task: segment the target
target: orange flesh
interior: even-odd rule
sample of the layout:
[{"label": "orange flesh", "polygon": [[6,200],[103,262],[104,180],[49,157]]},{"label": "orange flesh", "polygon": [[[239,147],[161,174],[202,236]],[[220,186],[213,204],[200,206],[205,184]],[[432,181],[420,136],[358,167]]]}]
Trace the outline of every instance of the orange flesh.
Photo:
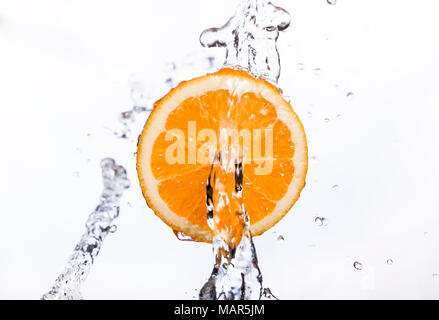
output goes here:
[{"label": "orange flesh", "polygon": [[[294,144],[292,140],[290,131],[286,125],[278,116],[275,107],[260,96],[253,93],[246,93],[241,96],[232,95],[228,90],[207,91],[201,96],[187,99],[175,108],[168,116],[165,126],[166,130],[173,129],[180,129],[188,133],[188,121],[195,121],[197,134],[201,129],[209,128],[214,130],[219,138],[220,128],[231,126],[239,130],[246,129],[251,130],[269,128],[273,128],[273,168],[271,173],[267,175],[256,175],[254,169],[258,166],[253,162],[244,164],[243,198],[245,209],[248,212],[251,224],[258,222],[273,211],[277,202],[284,197],[293,178],[294,168],[292,159],[294,155]],[[165,159],[165,150],[174,142],[165,140],[166,132],[162,132],[154,142],[151,159],[151,170],[155,178],[160,181],[158,187],[160,196],[167,204],[172,211],[204,229],[209,230],[206,219],[206,181],[212,166],[201,164],[188,164],[188,138],[186,133],[185,153],[186,164],[169,164]],[[262,150],[264,150],[264,134],[262,134]],[[204,143],[197,142],[197,151]],[[221,143],[217,142],[218,150]]]}]

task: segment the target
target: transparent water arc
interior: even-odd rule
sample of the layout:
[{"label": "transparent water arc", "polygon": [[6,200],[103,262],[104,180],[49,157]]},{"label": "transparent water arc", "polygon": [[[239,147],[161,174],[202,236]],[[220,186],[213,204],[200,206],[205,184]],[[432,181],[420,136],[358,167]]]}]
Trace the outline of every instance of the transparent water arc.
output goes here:
[{"label": "transparent water arc", "polygon": [[284,9],[273,5],[270,1],[264,0],[241,0],[239,3],[234,15],[221,27],[214,27],[204,30],[199,37],[201,45],[208,48],[215,47],[225,48],[225,55],[224,66],[243,69],[257,77],[261,77],[272,83],[277,84],[280,74],[281,69],[280,58],[276,43],[279,36],[279,32],[285,30],[290,26],[291,20],[290,14]]}]

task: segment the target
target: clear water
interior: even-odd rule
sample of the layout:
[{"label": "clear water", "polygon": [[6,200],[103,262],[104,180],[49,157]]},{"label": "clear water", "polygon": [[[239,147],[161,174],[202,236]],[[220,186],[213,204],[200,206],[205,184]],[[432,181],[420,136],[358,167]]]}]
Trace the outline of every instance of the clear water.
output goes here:
[{"label": "clear water", "polygon": [[[214,267],[211,276],[200,291],[199,299],[212,300],[222,299],[226,300],[251,299],[260,299],[262,295],[262,275],[259,269],[256,253],[251,234],[248,214],[245,210],[242,199],[243,163],[230,159],[236,162],[231,164],[220,154],[213,163],[206,187],[207,220],[213,234]],[[221,218],[223,213],[228,214],[233,213],[232,223],[225,225]],[[227,184],[231,186],[232,194],[226,196]],[[241,208],[240,212],[235,212],[234,208]],[[231,217],[226,217],[228,222]]]},{"label": "clear water", "polygon": [[270,1],[262,0],[245,0],[240,2],[233,17],[229,19],[225,25],[219,28],[210,28],[206,30],[201,34],[200,39],[201,44],[205,47],[222,47],[226,49],[225,65],[235,67],[240,67],[246,69],[251,73],[276,83],[278,81],[281,67],[279,55],[276,44],[279,35],[279,31],[283,31],[290,25],[291,17],[287,11],[274,5]]},{"label": "clear water", "polygon": [[[210,300],[277,299],[268,288],[263,288],[261,271],[259,269],[255,246],[252,240],[249,217],[242,202],[242,180],[244,167],[242,162],[235,159],[228,159],[235,162],[231,164],[219,156],[213,164],[206,188],[207,220],[213,234],[214,267],[210,277],[200,291],[199,298],[203,300]],[[276,44],[280,31],[284,30],[289,26],[291,19],[287,11],[274,5],[270,1],[254,0],[241,1],[233,17],[222,28],[211,28],[204,31],[200,37],[201,44],[206,47],[222,47],[226,49],[225,66],[243,69],[256,76],[261,77],[276,84],[280,74],[280,59]],[[215,216],[223,209],[224,203],[229,206],[234,200],[242,210],[237,218],[241,220],[236,224],[244,230],[238,230],[242,235],[241,239],[232,238],[230,227],[225,230],[221,226],[221,215]],[[215,194],[224,188],[217,185],[228,181],[219,181],[218,176],[225,177],[234,174],[235,193],[226,201],[215,201]],[[226,208],[227,212],[234,212],[233,208]],[[230,172],[231,168],[235,168],[235,172]]]},{"label": "clear water", "polygon": [[66,267],[56,280],[50,291],[42,296],[42,300],[73,300],[82,299],[81,286],[85,280],[96,258],[99,253],[105,239],[110,233],[116,232],[117,228],[114,223],[119,214],[119,203],[123,193],[130,185],[125,169],[110,158],[106,158],[101,161],[103,184],[103,190],[98,205],[94,211],[90,214],[86,223],[86,229],[80,240],[74,249],[73,253],[67,263]]},{"label": "clear water", "polygon": [[[222,59],[214,51],[210,54],[190,54],[181,61],[174,61],[167,63],[164,69],[165,78],[162,84],[155,84],[151,88],[137,78],[130,82],[131,109],[119,113],[120,130],[107,129],[115,136],[135,144],[144,120],[152,110],[154,101],[180,82],[201,74],[214,71],[223,66],[243,69],[257,77],[262,77],[276,85],[280,74],[280,61],[276,43],[280,31],[285,30],[290,24],[290,15],[283,9],[275,6],[268,1],[256,0],[244,0],[239,3],[234,16],[223,27],[207,29],[200,35],[200,42],[205,48],[218,47],[226,49],[224,63],[217,63]],[[277,299],[269,288],[263,288],[262,275],[259,269],[255,246],[252,240],[249,217],[244,207],[240,217],[243,221],[240,241],[231,244],[226,236],[217,229],[213,213],[219,204],[211,201],[206,210],[208,221],[214,235],[213,240],[214,266],[211,275],[199,293],[199,299]],[[119,201],[125,189],[129,188],[129,182],[124,168],[116,164],[114,160],[108,158],[101,161],[104,188],[98,207],[90,215],[86,224],[86,230],[69,260],[65,269],[56,280],[49,292],[43,295],[42,299],[82,299],[81,285],[85,280],[98,254],[107,235],[117,230],[115,220],[119,214]],[[175,231],[176,237],[182,241],[193,241],[190,237]],[[242,190],[242,178],[237,184],[238,190],[236,196],[240,201]],[[242,177],[243,165],[236,173]],[[279,236],[279,241],[284,241],[283,236]],[[216,186],[207,186],[214,190]]]}]

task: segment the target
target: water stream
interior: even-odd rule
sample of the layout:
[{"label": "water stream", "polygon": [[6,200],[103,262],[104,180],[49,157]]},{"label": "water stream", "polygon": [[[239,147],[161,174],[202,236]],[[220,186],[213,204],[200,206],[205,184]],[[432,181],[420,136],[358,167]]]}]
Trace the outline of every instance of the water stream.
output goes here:
[{"label": "water stream", "polygon": [[[235,159],[227,161],[218,156],[213,163],[206,190],[207,218],[213,234],[214,267],[210,277],[200,291],[199,299],[276,299],[269,289],[262,286],[262,277],[258,264],[255,247],[252,240],[249,218],[242,202],[242,180],[244,167],[242,162]],[[223,27],[206,29],[200,36],[200,42],[205,47],[220,47],[226,50],[224,66],[242,69],[257,77],[261,77],[276,85],[280,74],[280,61],[276,43],[280,31],[286,30],[290,23],[290,15],[284,9],[277,7],[265,0],[241,0],[234,15]],[[123,192],[130,186],[125,169],[111,158],[103,159],[101,164],[104,187],[98,207],[89,215],[86,225],[86,230],[74,250],[65,269],[56,280],[50,291],[43,295],[41,299],[82,299],[81,287],[108,234],[116,231],[115,219],[119,216],[119,202]],[[131,92],[133,108],[120,114],[121,131],[113,133],[119,138],[131,140],[133,124],[138,117],[151,111],[152,101],[138,85],[134,85]],[[233,191],[229,196],[235,206],[241,208],[236,216],[233,241],[222,225],[227,219],[220,213],[226,208],[221,208],[219,198],[221,187],[233,183]],[[196,59],[199,66],[204,60],[208,62],[203,68],[204,72],[212,70],[215,59],[213,55],[201,60]],[[173,74],[178,67],[174,64],[166,83],[171,88],[177,83]],[[182,234],[176,234],[179,239],[187,241],[192,239]],[[225,177],[224,182],[217,177]]]},{"label": "water stream", "polygon": [[[277,299],[268,288],[263,288],[261,271],[259,267],[255,248],[250,230],[250,221],[242,200],[243,161],[221,157],[221,152],[214,160],[206,188],[207,220],[213,234],[214,267],[211,275],[200,291],[199,298],[203,300],[212,300]],[[260,0],[243,0],[239,4],[234,16],[221,28],[210,28],[202,32],[200,39],[201,44],[206,47],[222,47],[226,49],[224,66],[242,69],[257,77],[261,77],[277,85],[280,74],[280,59],[276,44],[280,31],[284,30],[289,26],[291,19],[287,11],[274,5],[270,1]]]},{"label": "water stream", "polygon": [[101,161],[103,184],[103,189],[99,203],[94,211],[90,214],[86,223],[86,229],[80,240],[75,247],[73,253],[69,259],[64,271],[58,277],[49,292],[42,296],[42,300],[75,300],[82,299],[81,286],[85,280],[93,264],[95,259],[99,253],[104,241],[108,234],[116,232],[117,228],[114,222],[119,215],[119,203],[123,193],[130,185],[125,169],[110,158],[106,158]]}]

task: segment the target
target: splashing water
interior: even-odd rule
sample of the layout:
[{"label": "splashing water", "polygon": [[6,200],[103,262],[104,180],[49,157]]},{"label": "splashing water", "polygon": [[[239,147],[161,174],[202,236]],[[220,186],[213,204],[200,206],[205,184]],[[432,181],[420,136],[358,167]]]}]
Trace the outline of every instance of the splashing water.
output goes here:
[{"label": "splashing water", "polygon": [[[207,219],[213,233],[214,268],[209,279],[199,293],[199,299],[277,299],[268,288],[262,287],[262,275],[259,269],[255,246],[252,240],[249,217],[242,203],[242,188],[243,166],[241,161],[224,166],[220,158],[212,167],[212,172],[225,170],[221,176],[227,177],[226,182],[213,179],[207,186]],[[258,77],[262,77],[276,85],[280,74],[280,61],[276,43],[279,33],[289,26],[291,18],[287,11],[272,4],[265,0],[242,0],[237,9],[235,14],[223,27],[207,29],[200,35],[200,42],[205,47],[222,47],[226,49],[225,66],[243,69]],[[52,288],[42,299],[82,299],[81,288],[107,235],[117,230],[114,221],[119,215],[119,202],[123,192],[129,185],[125,169],[117,164],[111,159],[104,159],[101,163],[104,188],[99,204],[94,212],[90,214],[86,226],[86,230],[70,258],[64,271],[56,280]],[[123,128],[118,132],[112,131],[116,136],[131,141],[133,126],[141,115],[147,115],[153,108],[152,95],[141,82],[135,81],[131,83],[131,92],[132,108],[119,114],[119,120]],[[210,55],[205,58],[193,57],[196,62],[181,64],[173,62],[169,63],[164,84],[167,90],[188,77],[176,74],[187,67],[192,71],[199,67],[203,67],[202,74],[215,68],[215,57]],[[235,222],[229,223],[227,215],[221,215],[221,204],[215,197],[219,188],[232,182],[234,191],[229,196],[241,208]],[[193,240],[182,233],[176,233],[177,238],[184,241]],[[232,225],[233,234],[224,231],[224,225]]]},{"label": "splashing water", "polygon": [[363,264],[360,262],[356,261],[353,263],[353,267],[358,270],[362,270],[363,268]]},{"label": "splashing water", "polygon": [[[208,224],[212,231],[213,237],[214,267],[210,277],[200,291],[199,298],[203,300],[210,300],[277,299],[268,288],[262,288],[262,275],[258,266],[256,251],[250,230],[250,223],[248,214],[245,210],[242,197],[243,161],[235,159],[226,159],[219,154],[215,159],[206,186],[206,199]],[[280,60],[276,45],[279,33],[289,26],[291,19],[287,11],[281,8],[274,6],[271,2],[263,0],[245,0],[240,2],[234,16],[221,28],[211,28],[203,31],[200,37],[201,44],[205,47],[222,47],[226,49],[225,66],[242,69],[258,77],[262,77],[276,84],[280,75]]]},{"label": "splashing water", "polygon": [[252,239],[248,214],[245,210],[242,198],[243,162],[234,160],[227,161],[220,153],[215,159],[206,185],[206,199],[208,224],[213,233],[213,248],[215,259],[214,269],[209,279],[200,291],[200,300],[215,300],[220,299],[229,300],[260,299],[262,295],[262,275],[259,269],[255,248]]},{"label": "splashing water", "polygon": [[100,202],[94,211],[90,214],[86,223],[86,230],[79,242],[76,246],[72,255],[68,261],[66,268],[56,280],[51,290],[42,296],[42,300],[73,300],[82,299],[81,289],[81,285],[85,280],[95,259],[99,252],[105,239],[109,233],[114,233],[117,229],[113,222],[119,216],[119,202],[124,190],[129,188],[130,184],[125,169],[110,158],[106,158],[101,161],[102,175],[104,188],[100,198]]},{"label": "splashing water", "polygon": [[315,220],[314,219],[316,225],[320,227],[323,226],[327,226],[328,222],[328,219],[323,217],[316,217]]},{"label": "splashing water", "polygon": [[131,109],[121,112],[118,117],[119,122],[121,126],[120,130],[111,130],[109,131],[117,137],[134,143],[136,135],[143,127],[146,119],[153,109],[154,101],[153,97],[163,95],[163,93],[174,87],[180,82],[192,77],[214,71],[217,59],[214,55],[197,52],[185,56],[181,61],[173,61],[165,63],[163,72],[165,77],[158,83],[148,85],[145,80],[138,76],[134,76],[130,83],[130,87]]},{"label": "splashing water", "polygon": [[226,54],[225,65],[228,66],[244,68],[254,75],[261,76],[268,80],[277,83],[280,73],[280,63],[279,54],[276,45],[276,41],[279,35],[279,31],[283,31],[290,25],[291,17],[287,11],[274,5],[270,2],[266,0],[245,0],[240,2],[234,16],[221,28],[210,28],[206,30],[201,34],[200,39],[201,44],[205,47],[221,47],[226,48]]}]

